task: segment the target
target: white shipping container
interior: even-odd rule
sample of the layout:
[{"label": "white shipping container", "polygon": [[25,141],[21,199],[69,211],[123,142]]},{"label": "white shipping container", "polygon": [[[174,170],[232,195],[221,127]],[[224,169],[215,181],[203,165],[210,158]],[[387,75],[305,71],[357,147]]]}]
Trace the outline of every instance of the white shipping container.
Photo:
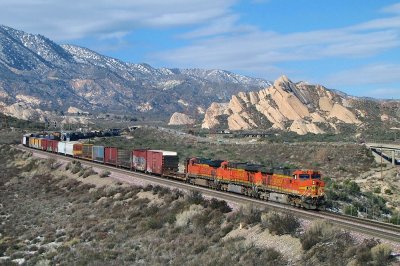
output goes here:
[{"label": "white shipping container", "polygon": [[58,153],[64,154],[65,156],[66,148],[66,142],[62,141],[59,141],[58,144]]},{"label": "white shipping container", "polygon": [[65,153],[67,155],[74,156],[73,149],[74,144],[81,143],[78,141],[74,141],[70,142],[66,142],[66,146]]},{"label": "white shipping container", "polygon": [[25,145],[27,145],[27,141],[28,137],[24,136],[23,137],[22,144]]},{"label": "white shipping container", "polygon": [[66,153],[65,151],[66,155],[74,156],[73,155],[73,146],[75,142],[66,142]]},{"label": "white shipping container", "polygon": [[177,152],[170,151],[160,150],[148,150],[154,152],[158,152],[162,153],[163,156],[177,156]]}]

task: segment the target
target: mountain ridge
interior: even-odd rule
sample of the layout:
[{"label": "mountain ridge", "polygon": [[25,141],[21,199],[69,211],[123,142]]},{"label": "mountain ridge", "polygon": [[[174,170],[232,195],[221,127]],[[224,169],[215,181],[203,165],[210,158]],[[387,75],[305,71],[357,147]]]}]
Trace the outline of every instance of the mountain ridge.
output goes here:
[{"label": "mountain ridge", "polygon": [[[159,117],[166,119],[175,112],[184,112],[190,114],[195,114],[200,110],[205,109],[211,102],[219,100],[227,100],[231,95],[240,91],[249,91],[270,85],[268,81],[244,76],[221,70],[180,69],[154,68],[147,64],[140,64],[128,63],[101,54],[86,48],[68,44],[60,45],[41,35],[31,34],[5,26],[0,26],[0,77],[0,105],[5,107],[7,113],[18,117],[18,113],[10,112],[16,109],[14,104],[22,104],[33,113],[38,109],[44,112],[65,112],[71,107],[92,112],[106,112],[135,115],[146,115]],[[18,118],[33,119],[44,119],[45,115],[36,114],[31,117],[26,115]],[[190,105],[183,105],[182,102],[190,102]]]}]

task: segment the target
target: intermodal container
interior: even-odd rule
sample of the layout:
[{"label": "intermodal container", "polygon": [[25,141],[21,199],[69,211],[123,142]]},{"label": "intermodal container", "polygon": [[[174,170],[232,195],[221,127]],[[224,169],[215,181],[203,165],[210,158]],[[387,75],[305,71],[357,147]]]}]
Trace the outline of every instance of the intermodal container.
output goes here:
[{"label": "intermodal container", "polygon": [[147,172],[156,174],[161,175],[167,174],[172,172],[176,172],[178,171],[178,167],[179,159],[176,152],[159,150],[148,150],[146,156],[147,165],[146,166],[146,170]]},{"label": "intermodal container", "polygon": [[75,143],[73,146],[73,156],[76,157],[80,157],[82,156],[83,144],[78,142],[79,143]]},{"label": "intermodal container", "polygon": [[42,138],[40,142],[41,144],[41,149],[45,151],[47,151],[48,141],[48,139],[43,138],[43,140]]},{"label": "intermodal container", "polygon": [[89,160],[93,160],[93,144],[83,144],[82,149],[82,158],[89,159]]},{"label": "intermodal container", "polygon": [[113,147],[105,147],[104,152],[104,163],[113,165],[117,165],[117,148]]},{"label": "intermodal container", "polygon": [[66,143],[68,142],[63,141],[59,141],[58,143],[58,147],[57,152],[61,154],[66,155]]},{"label": "intermodal container", "polygon": [[41,149],[41,142],[42,138],[36,138],[35,141],[35,148],[40,149]]},{"label": "intermodal container", "polygon": [[130,150],[122,149],[118,148],[117,151],[117,161],[116,165],[122,167],[131,169],[131,152]]},{"label": "intermodal container", "polygon": [[146,171],[146,158],[147,150],[145,149],[136,149],[132,151],[132,157],[131,155],[132,163],[132,169],[140,171]]},{"label": "intermodal container", "polygon": [[[66,142],[65,153],[65,154],[73,157],[75,156],[74,149],[75,144],[82,144],[79,142],[74,141],[72,142]],[[80,150],[81,152],[81,149]]]},{"label": "intermodal container", "polygon": [[23,136],[22,143],[24,146],[29,146],[29,140],[30,136]]},{"label": "intermodal container", "polygon": [[58,151],[58,141],[56,140],[48,140],[47,143],[47,151],[57,153]]},{"label": "intermodal container", "polygon": [[31,137],[30,139],[29,137],[29,147],[35,148],[35,145],[34,147],[35,143],[35,139],[37,139],[35,137]]},{"label": "intermodal container", "polygon": [[94,161],[100,162],[104,163],[104,146],[93,146],[92,149],[92,157]]}]

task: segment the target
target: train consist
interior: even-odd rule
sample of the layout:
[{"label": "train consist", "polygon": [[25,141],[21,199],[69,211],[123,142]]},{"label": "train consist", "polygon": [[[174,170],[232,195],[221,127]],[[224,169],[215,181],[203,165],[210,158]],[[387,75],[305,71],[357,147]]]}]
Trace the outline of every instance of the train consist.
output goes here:
[{"label": "train consist", "polygon": [[308,209],[323,209],[325,204],[324,189],[324,183],[321,179],[320,171],[307,170],[269,169],[261,165],[245,163],[237,163],[220,160],[212,160],[200,158],[190,158],[185,161],[185,168],[183,173],[178,171],[179,158],[176,152],[171,151],[144,149],[135,149],[131,150],[95,145],[78,141],[61,141],[49,136],[37,136],[30,134],[23,137],[22,144],[28,147],[54,153],[123,168],[180,180],[192,184],[229,192],[245,195],[251,197],[283,203]]}]

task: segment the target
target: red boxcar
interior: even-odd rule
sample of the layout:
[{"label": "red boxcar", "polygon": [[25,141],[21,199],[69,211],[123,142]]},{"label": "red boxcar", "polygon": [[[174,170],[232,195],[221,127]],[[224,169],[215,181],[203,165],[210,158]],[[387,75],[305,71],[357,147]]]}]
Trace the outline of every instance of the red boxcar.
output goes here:
[{"label": "red boxcar", "polygon": [[163,175],[171,173],[176,172],[178,171],[178,167],[179,159],[176,152],[167,151],[159,150],[147,150],[146,157],[146,171],[150,173],[154,173],[159,175]]},{"label": "red boxcar", "polygon": [[132,161],[132,169],[142,171],[146,171],[146,166],[147,166],[146,162],[146,158],[147,150],[145,149],[138,149],[132,151],[132,157],[131,155]]},{"label": "red boxcar", "polygon": [[117,161],[116,165],[120,167],[129,168],[130,170],[131,166],[131,152],[130,150],[122,149],[118,148],[120,149],[117,149]]},{"label": "red boxcar", "polygon": [[40,148],[45,151],[47,151],[48,141],[48,139],[41,139],[40,142]]},{"label": "red boxcar", "polygon": [[47,151],[48,151],[56,153],[58,152],[58,141],[56,140],[49,140],[51,139],[47,140]]},{"label": "red boxcar", "polygon": [[117,148],[113,147],[105,147],[104,152],[104,160],[105,164],[117,165],[117,157],[118,153]]}]

